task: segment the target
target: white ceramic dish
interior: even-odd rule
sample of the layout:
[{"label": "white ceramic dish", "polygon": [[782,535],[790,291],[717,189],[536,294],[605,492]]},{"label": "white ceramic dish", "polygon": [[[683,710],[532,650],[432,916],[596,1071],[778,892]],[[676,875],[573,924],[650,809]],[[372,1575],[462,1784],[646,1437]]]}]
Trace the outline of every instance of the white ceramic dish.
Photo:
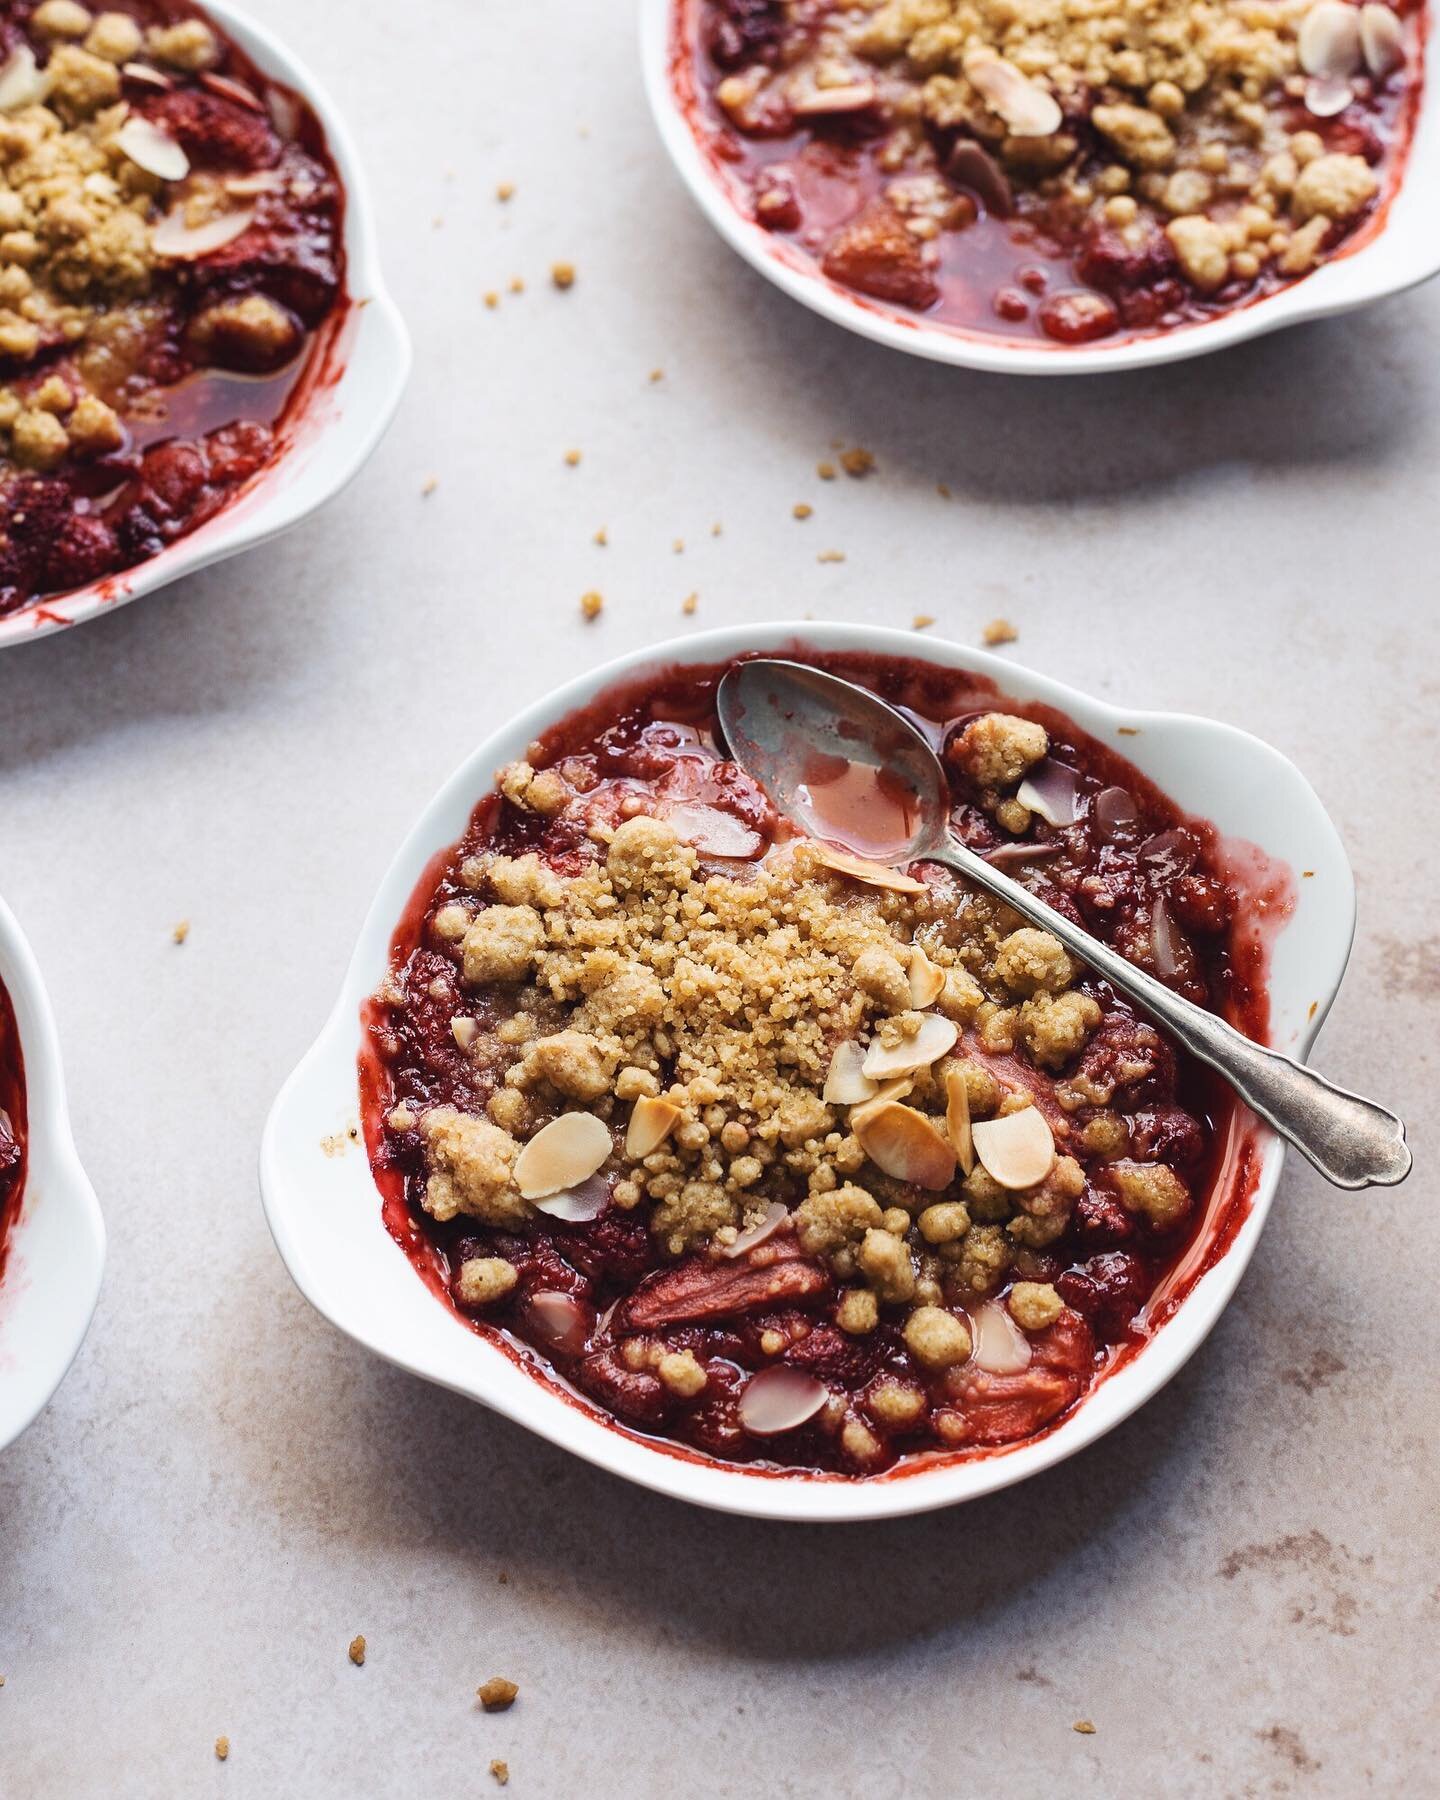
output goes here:
[{"label": "white ceramic dish", "polygon": [[277,1246],[302,1292],[337,1327],[399,1366],[474,1398],[605,1469],[672,1496],[731,1512],[786,1519],[855,1520],[925,1511],[996,1490],[1054,1464],[1102,1435],[1163,1386],[1203,1340],[1227,1302],[1259,1238],[1281,1169],[1284,1146],[1257,1127],[1261,1169],[1252,1207],[1230,1245],[1147,1348],[1099,1385],[1069,1418],[1045,1437],[1001,1454],[865,1481],[769,1476],[714,1464],[638,1441],[527,1373],[496,1346],[468,1328],[427,1288],[382,1224],[381,1202],[362,1146],[336,1157],[334,1140],[357,1122],[360,1006],[384,976],[391,937],[430,858],[459,838],[498,766],[519,756],[538,733],[618,680],[652,666],[703,663],[790,645],[915,657],[988,675],[1010,694],[1059,707],[1096,738],[1113,745],[1184,807],[1312,877],[1299,882],[1295,914],[1275,945],[1271,968],[1272,1043],[1304,1055],[1338,989],[1354,926],[1354,885],[1341,842],[1309,784],[1281,754],[1239,730],[1205,719],[1122,710],[992,656],[909,633],[851,625],[802,623],[715,630],[622,658],[545,697],[490,734],[426,807],[380,886],[330,1020],[282,1091],[265,1126],[260,1169],[263,1202]]},{"label": "white ceramic dish", "polygon": [[979,370],[1028,375],[1088,374],[1151,367],[1204,354],[1298,323],[1344,312],[1401,292],[1440,272],[1440,238],[1431,225],[1428,197],[1440,176],[1440,94],[1427,80],[1403,181],[1378,227],[1361,233],[1355,246],[1327,265],[1267,298],[1210,321],[1149,338],[1070,348],[967,331],[858,295],[828,279],[781,240],[741,213],[717,180],[678,101],[672,75],[675,54],[672,31],[678,0],[640,0],[641,50],[646,91],[666,149],[697,204],[728,243],[767,279],[823,317],[887,346],[936,361]]},{"label": "white ceramic dish", "polygon": [[205,10],[264,73],[305,97],[320,121],[346,194],[345,241],[350,308],[329,356],[335,369],[312,391],[293,423],[292,439],[284,453],[221,513],[144,563],[57,598],[50,598],[0,619],[0,650],[88,620],[286,531],[340,493],[373,453],[396,410],[409,373],[412,353],[406,328],[381,278],[375,227],[362,168],[350,132],[330,99],[304,66],[267,31],[225,0],[213,0]]},{"label": "white ceramic dish", "polygon": [[105,1230],[96,1197],[81,1166],[71,1135],[56,1028],[37,962],[11,911],[0,901],[0,980],[8,991],[15,1013],[25,1070],[28,1123],[28,1165],[18,1213],[7,1236],[4,1271],[0,1276],[0,1450],[14,1440],[44,1407],[68,1370],[86,1334],[99,1294],[105,1251]]}]

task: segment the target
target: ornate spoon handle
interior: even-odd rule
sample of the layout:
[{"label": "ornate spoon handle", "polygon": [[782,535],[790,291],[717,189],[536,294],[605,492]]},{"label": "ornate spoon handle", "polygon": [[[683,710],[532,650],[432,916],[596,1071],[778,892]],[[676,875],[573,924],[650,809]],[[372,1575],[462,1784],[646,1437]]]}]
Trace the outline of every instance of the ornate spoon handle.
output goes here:
[{"label": "ornate spoon handle", "polygon": [[1382,1106],[1337,1087],[1315,1071],[1274,1050],[1254,1043],[1225,1021],[1179,995],[1074,924],[1020,884],[953,839],[947,847],[930,852],[928,859],[945,863],[1060,940],[1067,949],[1160,1023],[1194,1055],[1218,1071],[1246,1104],[1296,1147],[1328,1181],[1347,1190],[1403,1182],[1413,1165],[1402,1120]]}]

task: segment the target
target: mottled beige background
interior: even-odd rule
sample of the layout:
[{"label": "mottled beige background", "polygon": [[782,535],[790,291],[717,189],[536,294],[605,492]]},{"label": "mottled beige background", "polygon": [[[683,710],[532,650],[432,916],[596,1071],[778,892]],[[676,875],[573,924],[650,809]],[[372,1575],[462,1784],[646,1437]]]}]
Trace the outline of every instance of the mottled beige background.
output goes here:
[{"label": "mottled beige background", "polygon": [[[417,374],[395,430],[350,493],[291,537],[96,624],[0,658],[0,880],[47,967],[68,1055],[80,1142],[109,1220],[112,1256],[95,1328],[58,1399],[0,1465],[0,1793],[21,1797],[485,1795],[498,1756],[517,1796],[1208,1796],[1436,1795],[1436,1477],[1436,850],[1440,412],[1440,288],[1160,375],[1029,386],[902,361],[820,323],[767,289],[710,235],[662,161],[640,97],[629,7],[494,0],[254,0],[322,74],[355,125],[374,178],[391,279],[418,341]],[[421,801],[497,716],[605,656],[709,623],[801,613],[905,624],[920,610],[964,643],[1001,611],[1022,629],[1013,655],[1100,693],[1234,720],[1299,760],[1340,824],[1360,877],[1361,931],[1349,981],[1321,1043],[1326,1067],[1407,1112],[1420,1168],[1400,1194],[1346,1199],[1292,1168],[1255,1261],[1221,1327],[1167,1392],[1105,1442],[1024,1489],[913,1522],[818,1531],[721,1519],[630,1490],[468,1404],[384,1367],[311,1315],[276,1258],[255,1197],[255,1147],[270,1099],[327,1010],[372,887]],[[878,475],[823,488],[812,469],[837,435],[876,452]],[[508,1715],[480,1714],[474,1685],[500,1671],[522,1685]],[[486,312],[480,295],[519,273],[528,291]],[[547,284],[554,259],[578,265],[568,296]],[[607,610],[587,627],[576,602],[593,585]],[[344,1655],[357,1630],[371,1642],[363,1670]]]}]

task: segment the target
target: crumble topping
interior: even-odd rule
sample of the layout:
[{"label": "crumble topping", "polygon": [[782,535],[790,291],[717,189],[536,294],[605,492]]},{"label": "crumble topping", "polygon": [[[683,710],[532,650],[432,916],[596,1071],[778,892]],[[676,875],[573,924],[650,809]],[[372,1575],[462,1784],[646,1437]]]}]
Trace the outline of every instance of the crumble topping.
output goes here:
[{"label": "crumble topping", "polygon": [[[669,821],[642,812],[618,824],[590,823],[597,860],[563,877],[532,854],[471,856],[460,869],[465,897],[437,908],[429,929],[475,1006],[451,1019],[452,1036],[491,1088],[485,1117],[447,1104],[391,1112],[391,1129],[417,1133],[427,1173],[420,1204],[437,1223],[467,1217],[500,1232],[521,1232],[549,1193],[604,1173],[618,1209],[641,1212],[663,1256],[722,1255],[803,1192],[792,1218],[798,1246],[848,1284],[839,1324],[856,1337],[876,1329],[880,1305],[906,1308],[905,1340],[923,1366],[942,1369],[970,1355],[965,1327],[941,1306],[993,1292],[1021,1250],[1042,1248],[1062,1232],[1085,1182],[1062,1111],[1040,1114],[1021,1068],[1002,1084],[985,1060],[1023,1049],[1040,1072],[1077,1059],[1103,1015],[1062,944],[983,894],[936,889],[805,841],[781,845],[736,873],[710,872]],[[1044,727],[1019,717],[989,712],[968,723],[951,751],[997,813],[1019,827],[1031,817],[1012,791],[1049,749]],[[1189,1192],[1168,1167],[1116,1163],[1120,1203],[1162,1225],[1184,1215]],[[499,772],[499,789],[515,806],[551,822],[584,805],[561,771],[516,763]],[[460,1305],[481,1309],[507,1301],[519,1280],[512,1262],[497,1254],[463,1260],[453,1287]],[[563,1150],[560,1179],[528,1187],[524,1159],[598,1121],[597,1146]],[[1020,1325],[1042,1330],[1061,1310],[1053,1287],[1022,1282],[1009,1309]],[[688,1352],[655,1360],[659,1380],[677,1394],[700,1391],[705,1374]],[[1010,1131],[984,1134],[1026,1108],[1040,1147],[1032,1167]]]},{"label": "crumble topping", "polygon": [[507,1710],[518,1696],[518,1684],[506,1678],[496,1676],[487,1680],[476,1689],[477,1695],[485,1711]]}]

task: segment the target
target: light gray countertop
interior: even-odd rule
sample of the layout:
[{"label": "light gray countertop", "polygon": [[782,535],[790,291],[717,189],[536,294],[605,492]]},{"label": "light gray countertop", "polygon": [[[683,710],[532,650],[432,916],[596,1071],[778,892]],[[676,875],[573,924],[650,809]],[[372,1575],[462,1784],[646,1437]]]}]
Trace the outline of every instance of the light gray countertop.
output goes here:
[{"label": "light gray countertop", "polygon": [[[1154,375],[1029,385],[908,362],[819,322],[766,287],[710,234],[663,161],[642,102],[629,6],[254,0],[322,76],[356,128],[374,185],[390,279],[417,341],[415,380],[382,450],[344,498],[286,538],[98,622],[0,658],[0,881],[47,970],[65,1046],[80,1144],[110,1227],[108,1278],[91,1335],[54,1403],[0,1464],[0,1792],[20,1797],[484,1795],[503,1757],[515,1796],[824,1795],[1387,1795],[1436,1791],[1436,1266],[1437,724],[1440,713],[1440,288]],[[1255,1261],[1213,1337],[1163,1395],[1110,1437],[1041,1479],[967,1508],[883,1526],[804,1530],[712,1516],[626,1488],[466,1402],[384,1367],[309,1311],[274,1252],[255,1193],[257,1139],[271,1098],[326,1013],[373,886],[422,800],[496,718],[608,655],[710,624],[803,614],[906,625],[917,612],[966,644],[998,613],[1020,627],[1011,655],[1102,695],[1221,716],[1277,744],[1311,776],[1352,853],[1362,902],[1355,958],[1319,1051],[1326,1069],[1410,1118],[1418,1172],[1401,1192],[1346,1198],[1292,1163]],[[873,477],[822,485],[813,471],[836,438],[875,452]],[[481,1714],[474,1686],[500,1672],[522,1687],[511,1712]],[[550,287],[554,260],[577,265],[571,292]],[[576,602],[594,587],[607,606],[586,625]]]}]

